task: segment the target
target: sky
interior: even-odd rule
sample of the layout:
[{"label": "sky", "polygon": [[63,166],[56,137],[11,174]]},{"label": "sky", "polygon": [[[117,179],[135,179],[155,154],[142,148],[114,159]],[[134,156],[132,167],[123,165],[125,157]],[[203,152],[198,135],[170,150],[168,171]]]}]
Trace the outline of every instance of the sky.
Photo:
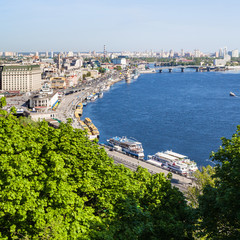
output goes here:
[{"label": "sky", "polygon": [[229,50],[240,49],[240,33],[239,29],[240,19],[240,0],[203,0],[199,1],[193,0],[164,0],[153,0],[149,1],[145,0],[123,0],[119,1],[109,0],[103,0],[99,1],[95,0],[88,1],[76,0],[0,0],[0,7],[1,11],[0,18],[1,25],[0,46],[0,51],[13,51],[17,52],[32,51],[75,51],[79,52],[94,51],[103,51],[103,46],[106,45],[106,51],[152,51],[170,50],[179,51],[184,48],[185,51],[192,51],[198,49],[204,52],[211,52],[218,51],[219,48],[227,47]]}]

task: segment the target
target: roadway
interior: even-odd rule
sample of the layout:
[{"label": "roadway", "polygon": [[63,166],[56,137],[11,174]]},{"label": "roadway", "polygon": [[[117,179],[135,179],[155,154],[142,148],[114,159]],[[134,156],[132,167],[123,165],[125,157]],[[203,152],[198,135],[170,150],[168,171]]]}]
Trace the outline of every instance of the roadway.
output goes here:
[{"label": "roadway", "polygon": [[[71,94],[65,95],[63,97],[60,104],[54,112],[56,113],[59,120],[66,122],[68,118],[72,118],[73,120],[72,126],[75,128],[81,128],[77,120],[74,116],[74,110],[77,104],[82,101],[93,92],[96,92],[105,85],[109,85],[110,83],[109,78],[111,77],[117,81],[119,80],[119,75],[115,74],[114,76],[106,75],[103,77],[81,85],[81,90],[79,87],[78,91]],[[119,152],[114,151],[110,151],[109,149],[105,147],[106,151],[109,156],[113,158],[116,164],[123,164],[130,169],[134,171],[140,166],[147,169],[151,174],[160,173],[164,173],[165,177],[170,172],[168,171],[150,164],[146,162],[126,155]],[[179,191],[186,192],[188,186],[193,184],[193,180],[176,174],[172,173],[172,178],[171,182],[173,186],[175,186],[181,190]],[[8,107],[12,105],[12,106],[21,107],[25,104],[28,97],[29,96],[25,95],[20,97],[14,97],[10,99],[8,98],[7,103],[8,101]],[[53,112],[52,110],[47,112]]]},{"label": "roadway", "polygon": [[[155,165],[150,164],[143,160],[140,160],[122,153],[115,151],[110,151],[108,147],[104,147],[109,157],[113,158],[115,163],[118,164],[122,164],[126,166],[128,168],[134,171],[136,170],[138,166],[148,169],[148,171],[152,174],[159,173],[163,173],[166,177],[170,172],[159,167],[153,166]],[[193,180],[189,178],[173,173],[172,174],[171,172],[172,176],[171,182],[173,186],[177,187],[180,191],[185,192],[187,191],[188,187],[192,185],[193,184]]]},{"label": "roadway", "polygon": [[77,120],[74,116],[74,111],[78,103],[81,102],[88,96],[94,92],[99,92],[101,88],[105,86],[110,84],[109,78],[111,78],[117,81],[119,79],[119,75],[118,74],[110,75],[108,74],[98,79],[92,80],[86,83],[82,84],[81,83],[81,87],[82,88],[78,87],[72,89],[68,89],[68,91],[73,91],[73,93],[66,95],[63,96],[59,105],[55,111],[56,115],[57,113],[57,118],[63,122],[66,122],[68,118],[72,118],[73,120],[72,126],[75,128],[81,128]]},{"label": "roadway", "polygon": [[[56,111],[55,111],[58,115],[59,120],[66,122],[66,118],[72,118],[73,122],[72,124],[74,128],[81,128],[77,120],[74,116],[74,110],[77,104],[82,101],[93,92],[97,92],[102,86],[110,84],[109,80],[108,80],[110,76],[106,76],[102,78],[82,85],[81,86],[81,91],[72,93],[68,95],[64,95]],[[140,166],[147,169],[152,174],[159,173],[163,173],[166,177],[170,172],[168,171],[150,164],[145,161],[139,160],[135,158],[128,156],[125,154],[115,151],[110,151],[106,146],[105,149],[108,155],[113,158],[116,164],[122,164],[134,171]],[[193,184],[193,180],[176,174],[172,172],[172,177],[171,182],[173,186],[177,187],[180,191],[185,192],[187,191],[187,188]],[[120,77],[116,74],[113,78],[117,79]]]}]

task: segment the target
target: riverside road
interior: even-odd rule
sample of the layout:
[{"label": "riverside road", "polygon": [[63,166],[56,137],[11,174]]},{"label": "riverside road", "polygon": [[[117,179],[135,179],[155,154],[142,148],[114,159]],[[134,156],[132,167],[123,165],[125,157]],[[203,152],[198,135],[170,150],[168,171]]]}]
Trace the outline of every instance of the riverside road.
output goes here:
[{"label": "riverside road", "polygon": [[[147,169],[151,174],[160,173],[164,173],[165,176],[171,172],[168,171],[150,164],[144,161],[131,157],[116,151],[112,151],[108,149],[110,148],[105,147],[105,149],[109,157],[113,158],[115,163],[118,164],[122,164],[126,166],[128,168],[134,171],[136,170],[138,166],[140,166]],[[185,192],[187,191],[187,188],[193,184],[193,180],[176,174],[172,172],[172,178],[171,182],[173,186],[177,187],[180,191]]]},{"label": "riverside road", "polygon": [[[89,95],[93,92],[97,92],[102,87],[107,84],[108,85],[113,83],[108,81],[109,76],[97,80],[93,83],[82,84],[81,89],[68,95],[64,95],[58,107],[55,111],[49,110],[48,113],[52,112],[56,114],[58,119],[65,123],[68,118],[72,118],[73,120],[72,124],[74,128],[81,128],[78,122],[74,117],[74,110],[79,102],[81,102]],[[128,168],[134,171],[140,166],[147,169],[151,174],[159,173],[163,173],[166,177],[170,172],[161,168],[152,165],[144,161],[131,157],[119,152],[114,151],[110,151],[106,146],[105,149],[109,156],[113,158],[116,164],[123,164]],[[173,186],[177,187],[180,191],[185,192],[189,186],[193,184],[193,180],[176,174],[172,173],[172,178],[171,182]],[[22,96],[20,97],[15,97],[8,100],[8,107],[10,107],[14,104],[18,108],[25,108],[24,106],[26,103],[27,96]],[[119,76],[112,76],[112,80],[118,81]]]}]

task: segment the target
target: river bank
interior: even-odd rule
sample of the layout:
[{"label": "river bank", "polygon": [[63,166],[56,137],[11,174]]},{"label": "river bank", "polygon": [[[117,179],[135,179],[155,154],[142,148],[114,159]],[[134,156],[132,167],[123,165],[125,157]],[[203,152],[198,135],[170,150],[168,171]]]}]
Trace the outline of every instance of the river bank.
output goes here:
[{"label": "river bank", "polygon": [[211,151],[216,151],[221,144],[221,137],[225,137],[230,138],[235,131],[236,127],[239,123],[240,114],[239,107],[239,98],[233,98],[229,97],[230,90],[239,95],[240,87],[238,79],[240,75],[239,72],[209,72],[205,73],[189,72],[183,74],[176,73],[170,74],[143,74],[135,81],[130,84],[126,84],[123,82],[116,83],[108,93],[101,99],[87,106],[84,110],[83,117],[86,116],[90,117],[100,132],[100,142],[106,143],[106,140],[114,136],[126,136],[135,138],[142,143],[146,156],[154,154],[159,151],[171,150],[186,155],[200,166],[210,165],[209,158]]}]

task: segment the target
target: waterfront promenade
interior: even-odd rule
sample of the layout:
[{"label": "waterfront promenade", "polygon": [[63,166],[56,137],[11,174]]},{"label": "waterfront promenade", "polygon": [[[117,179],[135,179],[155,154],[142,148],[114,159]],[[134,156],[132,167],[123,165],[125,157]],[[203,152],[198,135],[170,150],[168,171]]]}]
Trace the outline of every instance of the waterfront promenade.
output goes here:
[{"label": "waterfront promenade", "polygon": [[[134,171],[140,166],[147,169],[151,174],[159,173],[163,173],[166,177],[170,172],[161,168],[155,166],[148,163],[143,160],[141,160],[128,156],[125,154],[115,151],[110,151],[108,147],[104,147],[109,157],[113,158],[115,163],[118,164],[122,164],[126,166],[128,168]],[[174,173],[170,173],[172,174],[172,178],[171,182],[173,186],[177,187],[180,191],[185,192],[187,191],[187,188],[193,184],[193,180],[192,179],[181,176]]]},{"label": "waterfront promenade", "polygon": [[115,83],[121,80],[118,75],[113,75],[115,76],[105,76],[99,79],[97,79],[93,82],[89,82],[85,84],[82,85],[77,91],[67,95],[64,95],[58,107],[55,112],[57,114],[57,118],[62,122],[66,122],[68,118],[72,118],[73,122],[72,121],[72,126],[75,128],[82,128],[75,117],[74,116],[74,112],[76,108],[76,106],[79,102],[83,102],[87,96],[91,95],[90,94],[99,92],[104,86],[110,86]]},{"label": "waterfront promenade", "polygon": [[[85,86],[85,89],[79,92],[74,93],[69,95],[65,95],[62,100],[62,101],[57,110],[57,112],[61,121],[66,121],[67,118],[72,118],[73,120],[72,124],[74,128],[81,128],[78,122],[74,117],[73,113],[75,108],[78,103],[83,101],[89,94],[95,91],[96,92],[102,85],[106,84],[110,85],[114,83],[112,82],[110,83],[105,80],[97,83],[92,86]],[[145,168],[152,174],[159,173],[163,173],[166,177],[170,172],[161,168],[157,167],[146,162],[126,155],[119,152],[114,151],[110,151],[108,147],[104,147],[108,155],[113,158],[116,164],[123,164],[128,168],[134,171],[136,170],[138,166]],[[171,182],[173,186],[177,187],[181,192],[186,192],[187,188],[192,184],[192,180],[188,178],[172,173],[172,178]],[[121,79],[116,79],[116,82],[120,80]]]}]

